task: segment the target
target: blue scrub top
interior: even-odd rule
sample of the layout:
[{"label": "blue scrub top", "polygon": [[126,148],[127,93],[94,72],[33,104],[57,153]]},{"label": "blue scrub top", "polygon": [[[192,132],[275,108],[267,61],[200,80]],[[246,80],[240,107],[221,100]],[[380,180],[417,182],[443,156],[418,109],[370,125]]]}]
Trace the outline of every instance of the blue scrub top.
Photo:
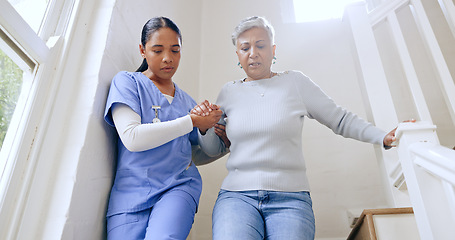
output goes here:
[{"label": "blue scrub top", "polygon": [[[162,194],[171,189],[176,189],[184,191],[190,194],[198,206],[199,199],[202,189],[202,182],[200,174],[194,164],[187,168],[191,161],[191,145],[197,144],[197,128],[193,128],[193,131],[155,148],[140,152],[131,152],[127,150],[120,139],[118,139],[118,147],[117,170],[109,201],[107,216],[114,215],[120,213],[141,211],[151,207],[158,201]],[[155,105],[162,107],[158,112],[158,117],[162,122],[176,119],[187,115],[196,104],[192,98],[175,84],[175,95],[171,104],[150,79],[140,72],[131,72],[121,71],[112,80],[106,105],[104,118],[108,124],[115,127],[112,117],[111,109],[114,104],[120,103],[125,104],[141,116],[142,123],[151,123],[155,117],[155,110],[151,107]]]}]

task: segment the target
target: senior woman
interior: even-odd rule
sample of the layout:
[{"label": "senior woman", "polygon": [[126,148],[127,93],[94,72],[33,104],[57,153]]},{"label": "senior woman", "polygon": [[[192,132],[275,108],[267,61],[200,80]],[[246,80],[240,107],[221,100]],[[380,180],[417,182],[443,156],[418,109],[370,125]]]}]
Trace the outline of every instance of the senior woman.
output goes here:
[{"label": "senior woman", "polygon": [[[215,156],[230,151],[226,166],[229,172],[222,184],[212,215],[213,240],[238,239],[300,239],[314,239],[315,231],[315,222],[302,148],[302,130],[304,117],[312,118],[332,129],[336,134],[389,148],[395,139],[393,130],[388,134],[337,105],[309,78],[298,71],[274,72],[270,69],[275,55],[274,32],[273,27],[263,17],[250,17],[240,22],[232,36],[239,62],[246,75],[244,79],[226,83],[219,94],[217,104],[225,114],[220,126],[208,130],[204,135],[200,134],[201,148],[209,155]],[[206,105],[200,104],[199,114],[209,111]]]}]

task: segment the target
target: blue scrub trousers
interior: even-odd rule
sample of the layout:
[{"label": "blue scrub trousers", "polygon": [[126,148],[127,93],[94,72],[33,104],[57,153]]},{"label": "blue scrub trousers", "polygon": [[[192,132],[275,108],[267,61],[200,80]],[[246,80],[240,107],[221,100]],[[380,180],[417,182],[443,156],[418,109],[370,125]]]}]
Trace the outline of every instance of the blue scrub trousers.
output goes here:
[{"label": "blue scrub trousers", "polygon": [[192,196],[184,191],[178,190],[171,190],[165,193],[160,199],[152,208],[137,212],[116,214],[107,218],[107,240],[137,240],[139,239],[154,240],[158,239],[163,240],[185,240],[189,233],[193,223],[197,206]]},{"label": "blue scrub trousers", "polygon": [[256,240],[260,239],[271,240],[313,240],[315,236],[315,220],[312,208],[312,201],[309,192],[295,192],[257,191],[244,191],[238,192],[221,190],[216,201],[212,215],[212,224],[213,240]]}]

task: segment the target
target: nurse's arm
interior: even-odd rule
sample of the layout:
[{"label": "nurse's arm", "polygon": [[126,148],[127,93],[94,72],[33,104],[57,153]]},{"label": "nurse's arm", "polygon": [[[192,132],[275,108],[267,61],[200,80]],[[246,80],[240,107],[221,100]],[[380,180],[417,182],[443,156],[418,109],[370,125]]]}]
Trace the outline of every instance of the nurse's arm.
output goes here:
[{"label": "nurse's arm", "polygon": [[189,115],[169,121],[147,124],[141,124],[141,117],[128,106],[124,104],[117,103],[112,106],[112,115],[115,126],[121,141],[128,150],[132,152],[136,152],[148,150],[162,145],[174,139],[184,135],[192,131],[193,127],[192,121]]}]

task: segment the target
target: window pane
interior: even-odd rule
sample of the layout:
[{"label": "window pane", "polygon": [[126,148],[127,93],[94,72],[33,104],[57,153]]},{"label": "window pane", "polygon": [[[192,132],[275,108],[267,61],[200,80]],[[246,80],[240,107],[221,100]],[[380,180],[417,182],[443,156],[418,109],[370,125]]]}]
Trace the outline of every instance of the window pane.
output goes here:
[{"label": "window pane", "polygon": [[37,34],[44,18],[47,6],[50,0],[8,0],[10,3],[22,17],[31,27]]},{"label": "window pane", "polygon": [[23,71],[3,52],[0,48],[0,150],[1,150],[6,133],[16,106],[17,101],[20,93],[22,83],[23,75]]},{"label": "window pane", "polygon": [[333,19],[341,19],[344,12],[345,7],[349,4],[361,1],[359,0],[293,0],[295,15],[296,22],[312,22]]}]

